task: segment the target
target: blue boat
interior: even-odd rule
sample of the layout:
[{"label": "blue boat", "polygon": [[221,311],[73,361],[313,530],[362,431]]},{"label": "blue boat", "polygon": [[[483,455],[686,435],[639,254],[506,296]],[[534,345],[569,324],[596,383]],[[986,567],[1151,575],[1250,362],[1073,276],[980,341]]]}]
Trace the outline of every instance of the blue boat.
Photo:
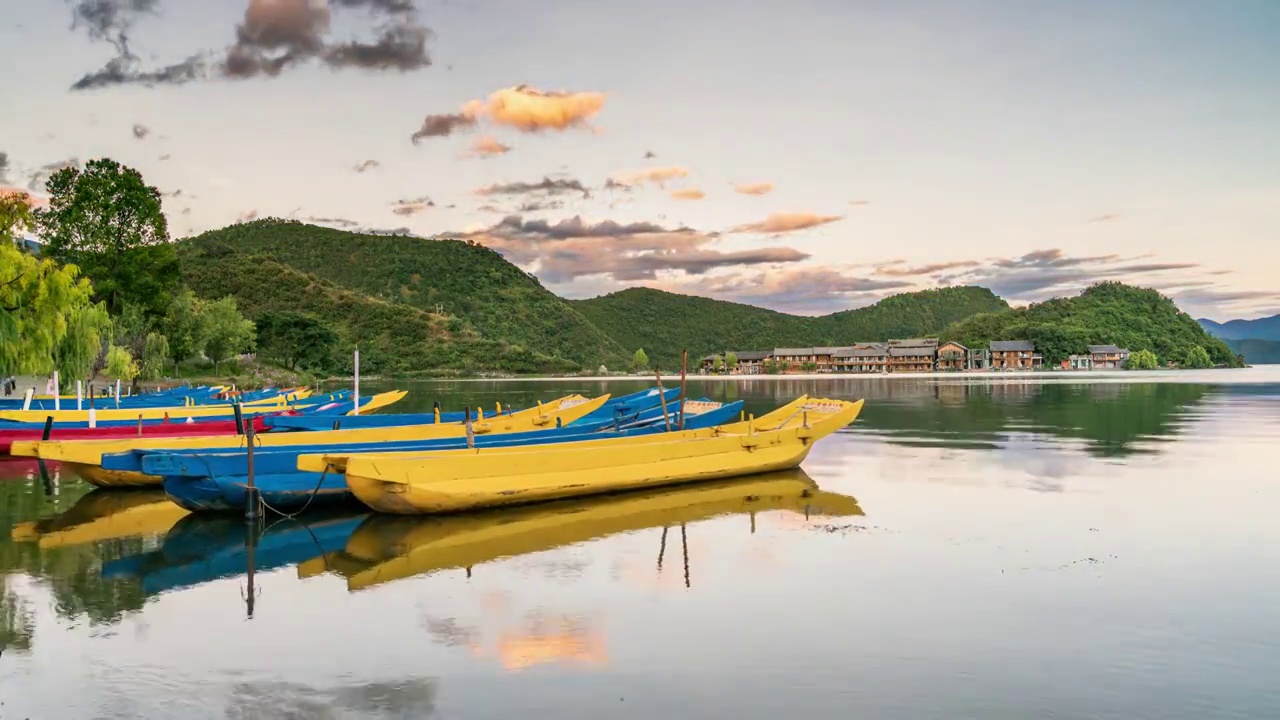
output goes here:
[{"label": "blue boat", "polygon": [[[191,405],[207,405],[228,402],[225,398],[219,398],[219,388],[183,386],[162,391],[123,396],[117,400],[114,396],[93,393],[92,401],[95,407],[117,409],[143,408]],[[57,403],[51,398],[32,398],[29,410],[54,410],[57,404],[63,410],[75,407],[75,398],[63,397]],[[240,401],[246,403],[283,394],[285,390],[271,388],[262,390],[241,392],[239,396]],[[21,410],[25,401],[25,397],[0,398],[0,410]],[[86,391],[81,406],[87,408],[90,402],[90,394]]]},{"label": "blue boat", "polygon": [[[299,414],[320,418],[318,422],[326,429],[331,427],[336,417],[354,409],[351,390],[344,390],[333,393],[306,398],[295,402],[287,407]],[[45,426],[45,422],[25,422],[0,419],[0,430],[42,430]],[[242,408],[242,416],[247,417],[263,414],[280,413],[286,406],[267,406],[248,406]],[[226,405],[226,414],[202,416],[199,420],[231,420],[234,416],[235,404],[224,400],[218,402]],[[97,427],[135,427],[140,421],[136,420],[107,420],[95,422]],[[88,427],[87,422],[82,421],[54,422],[53,429],[73,429]],[[181,421],[152,418],[141,421],[145,425]],[[368,403],[372,396],[365,396],[360,398],[362,407]],[[104,410],[108,406],[99,406]],[[212,403],[203,406],[211,407]]]},{"label": "blue boat", "polygon": [[[244,510],[246,502],[248,460],[246,452],[201,453],[155,450],[136,450],[103,457],[104,469],[131,469],[162,477],[166,495],[177,504],[194,512]],[[381,452],[424,452],[466,448],[465,438],[359,444],[278,446],[254,454],[254,484],[266,504],[279,511],[293,511],[313,505],[347,501],[351,498],[344,475],[338,472],[308,472],[297,470],[297,458],[303,454]],[[602,420],[591,425],[475,437],[475,447],[506,447],[580,441],[662,433],[668,430],[660,407],[641,412],[625,420]],[[685,429],[707,428],[738,420],[744,403],[737,401],[685,418]]]},{"label": "blue boat", "polygon": [[[317,430],[348,429],[436,424],[435,413],[388,413],[373,415],[343,417],[336,421],[327,414],[322,418],[318,412],[294,416],[276,416],[265,419],[266,425],[274,430]],[[626,416],[660,405],[662,401],[673,403],[678,400],[679,390],[675,388],[664,391],[660,400],[658,388],[654,387],[645,390],[614,398],[598,409],[571,424],[579,425]],[[466,420],[466,411],[450,411],[440,413],[439,423],[457,423]],[[478,410],[471,410],[472,420],[478,419]],[[510,408],[504,408],[502,413],[507,414],[516,411]]]},{"label": "blue boat", "polygon": [[[144,593],[154,594],[202,584],[247,573],[250,565],[248,536],[243,519],[225,516],[193,515],[181,519],[168,533],[159,549],[106,562],[101,571],[103,578],[140,578]],[[304,520],[280,520],[270,525],[257,537],[253,547],[253,571],[266,571],[297,564],[312,558],[342,550],[353,532],[369,515],[368,511],[346,510],[338,512],[321,512]]]}]

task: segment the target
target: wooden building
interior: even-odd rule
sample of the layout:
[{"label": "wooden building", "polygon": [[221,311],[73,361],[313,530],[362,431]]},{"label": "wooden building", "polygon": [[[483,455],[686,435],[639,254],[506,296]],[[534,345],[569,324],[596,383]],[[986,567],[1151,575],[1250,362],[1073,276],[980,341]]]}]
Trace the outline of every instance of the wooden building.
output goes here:
[{"label": "wooden building", "polygon": [[809,364],[816,364],[816,360],[813,347],[805,348],[776,348],[772,353],[771,359],[780,366],[781,372],[799,372],[803,370],[803,366]]},{"label": "wooden building", "polygon": [[957,342],[950,341],[940,345],[937,350],[936,370],[941,371],[962,371],[969,368],[969,348]]},{"label": "wooden building", "polygon": [[1042,355],[1036,353],[1032,342],[1024,340],[1015,340],[1013,341],[991,341],[990,346],[992,368],[996,370],[1028,370],[1041,367],[1043,363]]},{"label": "wooden building", "polygon": [[897,373],[904,372],[932,372],[935,368],[938,346],[938,339],[910,339],[908,340],[890,340],[887,347],[888,359],[888,371]]},{"label": "wooden building", "polygon": [[773,353],[766,351],[739,351],[732,353],[736,356],[737,364],[735,368],[731,368],[730,371],[737,374],[759,374],[762,368],[763,362],[771,358]]},{"label": "wooden building", "polygon": [[1093,369],[1116,369],[1123,368],[1127,363],[1130,354],[1128,350],[1120,348],[1114,345],[1089,345],[1088,349]]},{"label": "wooden building", "polygon": [[888,354],[886,345],[878,343],[868,343],[840,349],[833,356],[833,366],[836,372],[853,373],[882,373],[886,371],[888,363]]}]

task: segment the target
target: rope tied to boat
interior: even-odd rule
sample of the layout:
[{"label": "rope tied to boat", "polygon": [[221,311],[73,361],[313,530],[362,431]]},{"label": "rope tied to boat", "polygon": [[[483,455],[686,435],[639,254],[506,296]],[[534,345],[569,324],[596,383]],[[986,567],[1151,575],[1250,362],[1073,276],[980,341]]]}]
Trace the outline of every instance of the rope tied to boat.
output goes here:
[{"label": "rope tied to boat", "polygon": [[326,462],[325,467],[321,474],[315,486],[312,490],[306,502],[302,507],[293,513],[287,513],[276,508],[269,504],[263,497],[262,493],[259,490],[258,498],[260,509],[264,509],[269,510],[285,519],[295,519],[307,509],[318,494],[329,471],[333,468],[333,464]]}]

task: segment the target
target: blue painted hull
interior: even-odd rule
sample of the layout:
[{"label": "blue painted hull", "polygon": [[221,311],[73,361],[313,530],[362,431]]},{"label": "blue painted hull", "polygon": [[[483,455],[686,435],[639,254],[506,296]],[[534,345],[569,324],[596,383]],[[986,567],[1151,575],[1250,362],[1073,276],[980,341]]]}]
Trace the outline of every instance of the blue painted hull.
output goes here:
[{"label": "blue painted hull", "polygon": [[[162,476],[166,495],[177,504],[193,512],[244,511],[247,491],[247,453],[191,453],[138,450],[104,457],[103,467],[110,469],[139,469],[146,474]],[[414,442],[275,447],[254,454],[255,486],[269,505],[281,511],[294,511],[311,501],[312,505],[343,502],[351,499],[343,474],[303,472],[296,468],[298,455],[319,453],[394,452],[428,451],[466,448],[466,440],[460,438]],[[563,429],[476,437],[476,447],[502,447],[548,444],[663,433],[666,429],[659,410],[656,418],[618,430],[608,429],[612,424],[592,430]],[[686,430],[711,427],[738,420],[743,405],[739,402],[686,418]],[[132,460],[137,467],[121,467]]]},{"label": "blue painted hull", "polygon": [[[327,419],[317,420],[324,429],[329,429],[336,418],[329,415],[342,415],[354,409],[354,403],[347,399],[350,395],[350,390],[314,398],[307,398],[291,406],[294,411],[304,416],[322,416]],[[0,419],[0,430],[43,430],[44,422],[22,422]],[[242,408],[242,416],[247,417],[278,413],[284,408],[280,406],[262,407],[256,405]],[[226,421],[234,418],[234,405],[225,401],[218,401],[226,407],[226,414],[201,416],[200,420],[215,421]],[[95,424],[99,427],[132,427],[138,424],[136,420],[122,420],[100,421]],[[88,427],[87,422],[77,421],[75,422],[55,422],[52,426],[56,429],[75,429]],[[148,419],[143,421],[143,425],[164,424],[164,419]],[[100,402],[96,404],[99,409],[115,409],[113,405]],[[74,409],[74,400],[70,408],[64,402],[64,409]],[[368,402],[368,398],[361,398],[362,405]],[[213,402],[201,407],[212,407]],[[86,402],[83,407],[89,409]]]},{"label": "blue painted hull", "polygon": [[[107,562],[102,567],[103,578],[140,577],[145,594],[154,594],[246,574],[249,560],[245,525],[242,519],[202,515],[185,517],[172,528],[159,549]],[[295,564],[343,549],[352,533],[368,516],[367,511],[345,511],[338,513],[320,513],[303,521],[283,521],[271,526],[258,538],[254,548],[254,571],[266,571]]]}]

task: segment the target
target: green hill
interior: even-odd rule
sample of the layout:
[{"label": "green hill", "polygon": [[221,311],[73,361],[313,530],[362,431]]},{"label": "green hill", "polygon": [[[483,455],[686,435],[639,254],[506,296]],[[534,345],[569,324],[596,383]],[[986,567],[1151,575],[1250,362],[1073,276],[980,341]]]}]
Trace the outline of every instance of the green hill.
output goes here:
[{"label": "green hill", "polygon": [[623,364],[628,353],[565,302],[490,249],[464,241],[365,235],[279,220],[263,220],[213,231],[177,243],[185,281],[203,298],[233,294],[250,319],[266,311],[297,310],[317,316],[334,327],[345,340],[361,342],[363,361],[370,371],[403,371],[441,368],[470,371],[559,372]]},{"label": "green hill", "polygon": [[1225,341],[1232,351],[1243,356],[1246,362],[1252,364],[1280,364],[1280,341],[1251,339],[1243,339],[1237,340],[1229,339]]},{"label": "green hill", "polygon": [[1182,362],[1192,348],[1198,345],[1205,349],[1215,364],[1236,366],[1241,363],[1225,342],[1211,336],[1191,317],[1177,308],[1173,301],[1154,290],[1108,282],[1095,285],[1074,298],[1055,299],[1022,308],[978,315],[956,323],[945,330],[943,336],[970,346],[981,346],[993,340],[1032,340],[1048,364],[1055,364],[1074,353],[1084,353],[1088,344],[1113,344],[1134,351],[1146,349],[1154,352],[1162,365],[1167,361]]},{"label": "green hill", "polygon": [[666,368],[678,367],[681,348],[689,349],[692,359],[727,350],[771,350],[779,346],[846,345],[856,342],[935,335],[951,323],[979,313],[1006,310],[1010,306],[987,289],[976,287],[953,287],[896,295],[868,307],[817,317],[796,316],[752,306],[642,288],[629,289],[590,299],[569,302],[597,327],[606,328],[613,338],[632,352],[642,347],[652,361]]}]

